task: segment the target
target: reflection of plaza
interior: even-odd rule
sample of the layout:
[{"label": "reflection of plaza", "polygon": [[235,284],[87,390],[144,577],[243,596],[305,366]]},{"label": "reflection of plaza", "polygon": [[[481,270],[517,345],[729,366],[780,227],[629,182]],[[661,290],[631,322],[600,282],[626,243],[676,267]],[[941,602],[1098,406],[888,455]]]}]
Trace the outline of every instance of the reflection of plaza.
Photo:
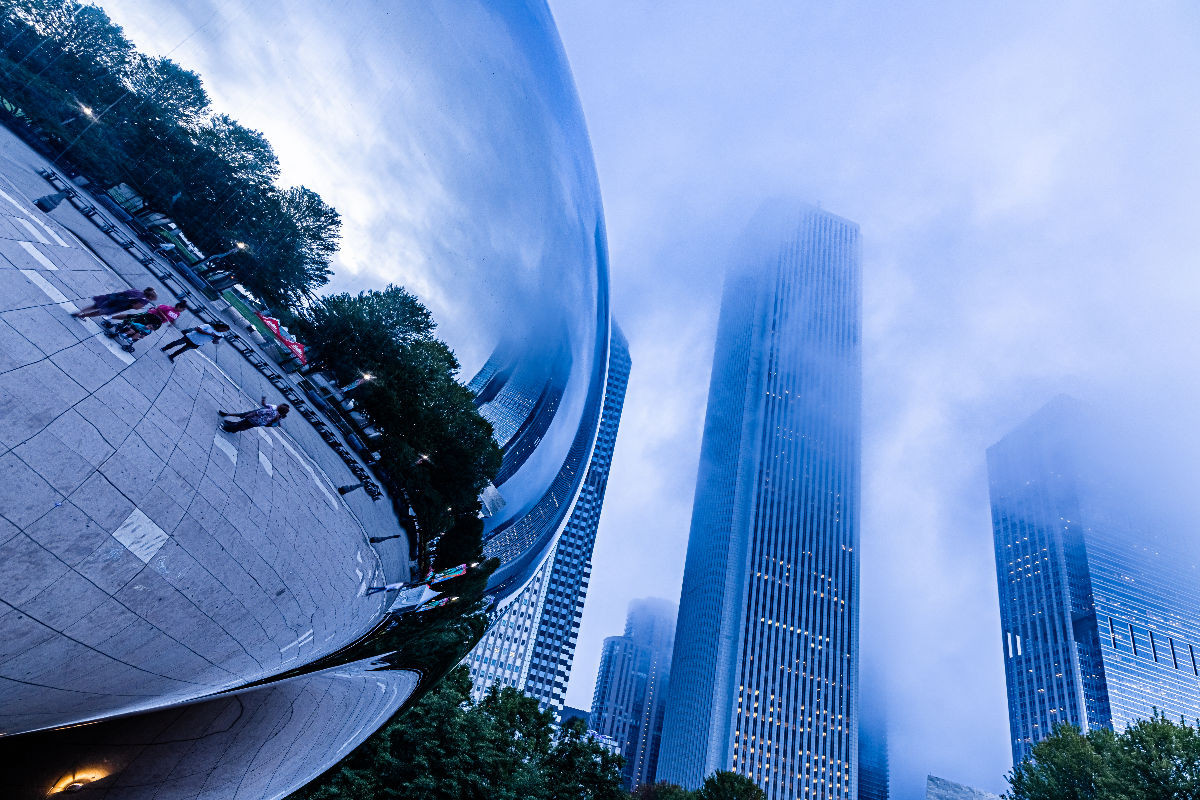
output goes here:
[{"label": "reflection of plaza", "polygon": [[[410,580],[409,558],[389,503],[335,491],[356,479],[307,423],[294,417],[280,430],[226,434],[217,429],[217,410],[248,407],[276,390],[229,349],[167,362],[151,339],[133,355],[115,352],[94,327],[66,316],[74,300],[149,282],[143,268],[111,243],[95,243],[100,261],[70,234],[89,228],[66,206],[49,218],[33,208],[44,160],[0,130],[0,185],[12,201],[0,208],[0,462],[0,726],[0,761],[25,764],[15,797],[42,797],[78,784],[92,797],[282,797],[334,764],[470,649],[431,656],[419,649],[421,616],[388,616],[386,593],[368,594],[368,587]],[[501,498],[485,521],[486,554],[502,561],[488,593],[518,590],[551,550],[575,502],[596,436],[608,356],[608,286],[603,220],[590,149],[566,62],[547,8],[411,7],[401,25],[376,2],[333,8],[314,2],[297,4],[280,24],[355,43],[354,55],[375,67],[331,90],[344,55],[317,66],[300,47],[264,68],[263,53],[240,54],[248,81],[282,86],[263,101],[296,100],[295,81],[314,75],[296,114],[312,103],[344,104],[350,117],[370,109],[357,149],[343,146],[349,172],[367,160],[392,190],[354,226],[406,254],[405,271],[389,277],[423,294],[466,363],[507,336],[479,402],[506,449],[493,489]],[[267,24],[265,10],[244,2],[243,25]],[[342,153],[334,135],[320,158]]]}]

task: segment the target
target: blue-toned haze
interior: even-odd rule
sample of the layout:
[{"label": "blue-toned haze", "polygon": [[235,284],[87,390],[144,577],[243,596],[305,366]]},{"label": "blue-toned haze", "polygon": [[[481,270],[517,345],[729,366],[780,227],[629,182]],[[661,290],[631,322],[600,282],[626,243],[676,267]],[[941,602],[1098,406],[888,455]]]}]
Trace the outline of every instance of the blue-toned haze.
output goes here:
[{"label": "blue-toned haze", "polygon": [[[620,632],[629,599],[655,594],[676,600],[683,564],[725,254],[763,197],[785,193],[815,202],[862,225],[864,286],[863,645],[886,674],[895,797],[922,797],[926,772],[999,792],[1010,761],[984,450],[1060,390],[1126,408],[1128,417],[1159,422],[1181,451],[1196,452],[1200,287],[1200,82],[1200,10],[1183,2],[1135,8],[1115,3],[928,4],[904,11],[887,4],[574,2],[552,3],[591,133],[608,224],[614,310],[629,338],[633,364],[567,704],[587,706],[604,636]],[[336,289],[404,282],[427,298],[470,367],[487,355],[472,339],[460,284],[487,273],[414,264],[388,223],[405,193],[437,190],[421,176],[374,169],[364,153],[387,152],[388,131],[361,86],[388,65],[364,59],[381,34],[374,28],[303,30],[237,3],[106,0],[102,3],[138,44],[201,72],[218,107],[266,133],[280,153],[285,178],[320,190],[347,218]],[[489,203],[503,219],[504,188],[489,185]],[[1178,474],[1198,474],[1194,459],[1166,462]],[[421,4],[393,3],[392,15],[414,14]]]}]

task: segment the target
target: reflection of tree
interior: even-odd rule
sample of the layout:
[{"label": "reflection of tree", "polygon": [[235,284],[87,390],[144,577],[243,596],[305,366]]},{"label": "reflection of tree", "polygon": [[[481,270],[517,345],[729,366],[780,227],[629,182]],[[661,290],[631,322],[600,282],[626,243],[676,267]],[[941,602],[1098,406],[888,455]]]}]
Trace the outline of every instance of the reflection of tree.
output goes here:
[{"label": "reflection of tree", "polygon": [[169,213],[195,244],[208,253],[223,251],[237,240],[251,245],[227,261],[241,282],[262,298],[276,305],[295,303],[328,281],[329,265],[340,237],[340,217],[314,192],[302,187],[278,188],[278,159],[263,135],[213,111],[199,76],[166,59],[139,53],[101,9],[72,0],[14,0],[0,9],[0,94],[33,123],[37,142],[62,163],[72,163],[103,186],[127,182],[146,198],[149,208]]},{"label": "reflection of tree", "polygon": [[379,450],[382,468],[395,488],[404,491],[416,514],[423,544],[445,530],[439,547],[455,552],[454,561],[438,561],[446,566],[474,561],[482,525],[476,517],[479,494],[500,468],[500,452],[492,438],[490,425],[476,412],[472,392],[455,379],[459,365],[452,351],[434,335],[435,326],[430,311],[402,287],[388,286],[385,290],[327,296],[311,302],[291,327],[308,345],[310,362],[333,370],[340,385],[349,384],[366,372],[374,377],[354,391],[356,405],[380,432]]}]

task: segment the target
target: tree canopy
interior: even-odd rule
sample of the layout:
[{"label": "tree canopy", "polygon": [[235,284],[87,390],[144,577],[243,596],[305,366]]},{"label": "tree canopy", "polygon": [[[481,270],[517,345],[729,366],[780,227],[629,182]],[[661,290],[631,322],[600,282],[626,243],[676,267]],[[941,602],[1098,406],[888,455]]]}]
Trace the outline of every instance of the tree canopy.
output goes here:
[{"label": "tree canopy", "polygon": [[16,107],[38,131],[53,157],[74,165],[103,186],[127,182],[145,198],[149,207],[173,218],[190,239],[207,254],[227,251],[238,241],[249,245],[226,262],[245,286],[269,303],[280,306],[298,303],[328,281],[330,264],[340,239],[341,217],[308,187],[279,187],[279,161],[265,136],[214,110],[199,76],[168,59],[140,53],[100,8],[72,0],[14,0],[0,8],[0,96]]},{"label": "tree canopy", "polygon": [[766,794],[750,778],[730,771],[717,771],[708,776],[698,790],[690,791],[674,784],[663,782],[641,785],[631,796],[636,800],[766,800]]},{"label": "tree canopy", "polygon": [[429,800],[618,800],[629,796],[620,789],[622,759],[591,739],[579,721],[555,730],[550,712],[540,711],[536,701],[510,688],[492,691],[481,703],[471,702],[469,672],[460,666],[408,711],[376,733],[332,771],[294,796],[294,800],[348,800],[352,798]]},{"label": "tree canopy", "polygon": [[1004,796],[1010,800],[1187,800],[1200,797],[1200,729],[1184,722],[1176,723],[1157,713],[1150,719],[1141,720],[1119,733],[1106,729],[1093,730],[1084,735],[1073,725],[1060,725],[1051,736],[1034,745],[1030,757],[1016,766],[1009,776],[1010,790]]}]

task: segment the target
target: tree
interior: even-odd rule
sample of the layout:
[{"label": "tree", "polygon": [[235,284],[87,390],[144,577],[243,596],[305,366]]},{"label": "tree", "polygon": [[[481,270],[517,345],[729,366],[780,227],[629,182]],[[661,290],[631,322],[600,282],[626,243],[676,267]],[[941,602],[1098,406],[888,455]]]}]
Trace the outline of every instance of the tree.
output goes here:
[{"label": "tree", "polygon": [[766,800],[766,794],[749,778],[731,771],[718,771],[708,776],[700,788],[695,794],[696,800]]},{"label": "tree", "polygon": [[587,797],[596,800],[620,800],[629,796],[621,788],[624,759],[593,740],[587,733],[585,722],[579,719],[573,719],[556,733],[548,761],[555,766],[555,773],[548,792],[548,800],[582,800]]},{"label": "tree", "polygon": [[632,797],[638,800],[695,800],[695,793],[669,782],[661,781],[653,784],[644,784],[640,786],[633,792]]},{"label": "tree", "polygon": [[469,671],[460,666],[406,712],[372,736],[338,767],[296,795],[297,800],[406,799],[421,800],[615,800],[626,795],[619,789],[622,760],[591,740],[579,725],[554,732],[551,713],[540,711],[536,701],[510,688],[492,690],[480,704],[471,703]]},{"label": "tree", "polygon": [[1175,723],[1156,713],[1153,717],[1139,721],[1119,734],[1107,729],[1096,729],[1083,734],[1072,725],[1060,725],[1053,734],[1034,746],[1029,757],[1009,773],[1010,791],[1004,796],[1010,800],[1181,800],[1200,796],[1200,730],[1183,722]]}]

